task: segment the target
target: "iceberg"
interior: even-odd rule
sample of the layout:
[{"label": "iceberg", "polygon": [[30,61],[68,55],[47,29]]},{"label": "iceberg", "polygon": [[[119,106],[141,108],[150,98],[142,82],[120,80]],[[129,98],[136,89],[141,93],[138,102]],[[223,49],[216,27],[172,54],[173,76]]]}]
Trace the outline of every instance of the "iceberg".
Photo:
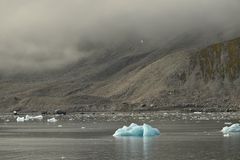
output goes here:
[{"label": "iceberg", "polygon": [[125,126],[124,126],[121,128],[117,129],[115,133],[112,135],[116,137],[121,136],[131,136],[142,137],[155,136],[160,135],[160,131],[158,129],[154,128],[147,124],[139,125],[138,125],[134,123],[132,123],[129,127]]},{"label": "iceberg", "polygon": [[24,117],[17,117],[16,121],[19,122],[24,122],[25,118],[24,120]]},{"label": "iceberg", "polygon": [[238,123],[234,124],[230,125],[232,126],[227,126],[223,127],[223,129],[221,131],[222,133],[227,134],[233,132],[240,132],[240,124]]},{"label": "iceberg", "polygon": [[48,122],[52,123],[57,122],[57,118],[56,120],[53,116],[53,118],[47,119],[47,123]]}]

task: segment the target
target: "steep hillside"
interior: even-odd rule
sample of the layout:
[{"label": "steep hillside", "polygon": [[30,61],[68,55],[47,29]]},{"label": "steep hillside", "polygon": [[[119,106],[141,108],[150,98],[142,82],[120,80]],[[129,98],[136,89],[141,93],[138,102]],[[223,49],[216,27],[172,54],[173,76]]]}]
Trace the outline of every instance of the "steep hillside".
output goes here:
[{"label": "steep hillside", "polygon": [[221,80],[227,79],[233,81],[239,78],[240,70],[240,39],[236,39],[223,43],[218,43],[208,47],[200,51],[199,55],[199,59],[200,63],[202,77],[207,81],[210,80],[219,79],[223,79]]},{"label": "steep hillside", "polygon": [[120,111],[141,110],[149,110],[176,109],[193,111],[197,110],[216,111],[230,111],[239,110],[240,104],[239,96],[240,90],[240,38],[229,41],[215,44],[202,49],[182,49],[181,44],[179,45],[161,47],[143,46],[143,44],[134,44],[134,47],[125,47],[98,51],[97,55],[87,57],[72,65],[58,71],[41,73],[28,75],[21,74],[8,77],[2,77],[0,81],[0,110],[5,111],[19,110],[24,111],[52,111],[55,109],[64,109],[70,111],[109,111],[116,110]]}]

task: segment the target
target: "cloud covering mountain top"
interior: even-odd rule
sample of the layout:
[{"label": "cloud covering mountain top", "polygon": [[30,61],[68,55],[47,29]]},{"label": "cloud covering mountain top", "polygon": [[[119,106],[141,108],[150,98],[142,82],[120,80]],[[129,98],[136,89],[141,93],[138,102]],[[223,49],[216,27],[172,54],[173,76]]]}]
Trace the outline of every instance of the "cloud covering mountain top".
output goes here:
[{"label": "cloud covering mountain top", "polygon": [[52,69],[60,67],[73,62],[80,58],[89,55],[91,51],[110,46],[116,46],[120,44],[125,43],[129,40],[139,40],[143,39],[157,44],[185,33],[190,35],[198,33],[207,35],[211,32],[214,37],[220,33],[227,37],[239,36],[240,20],[239,22],[240,8],[240,2],[237,0],[200,0],[133,0],[101,0],[103,1],[95,0],[40,0],[20,0],[1,0],[0,3],[0,71],[33,70]]}]

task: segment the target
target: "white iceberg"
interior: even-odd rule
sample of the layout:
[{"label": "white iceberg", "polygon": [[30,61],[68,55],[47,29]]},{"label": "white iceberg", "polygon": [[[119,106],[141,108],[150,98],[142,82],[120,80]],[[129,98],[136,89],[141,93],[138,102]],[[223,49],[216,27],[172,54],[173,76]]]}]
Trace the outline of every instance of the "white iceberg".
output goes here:
[{"label": "white iceberg", "polygon": [[32,120],[42,120],[43,118],[43,116],[42,115],[36,116],[32,116],[26,115],[25,117],[25,121]]},{"label": "white iceberg", "polygon": [[24,122],[25,120],[25,118],[23,117],[17,117],[16,121],[19,122]]},{"label": "white iceberg", "polygon": [[223,127],[223,129],[221,131],[222,133],[227,134],[233,132],[240,132],[240,124],[238,123],[234,124],[230,125],[232,126],[227,126]]},{"label": "white iceberg", "polygon": [[57,122],[57,119],[53,117],[54,118],[47,119],[47,123],[48,122],[52,123]]},{"label": "white iceberg", "polygon": [[154,128],[153,128],[149,125],[147,124],[139,125],[133,123],[129,126],[130,127],[124,126],[121,128],[117,129],[115,133],[112,135],[116,137],[121,136],[133,136],[140,137],[155,136],[160,135],[160,131],[158,129]]}]

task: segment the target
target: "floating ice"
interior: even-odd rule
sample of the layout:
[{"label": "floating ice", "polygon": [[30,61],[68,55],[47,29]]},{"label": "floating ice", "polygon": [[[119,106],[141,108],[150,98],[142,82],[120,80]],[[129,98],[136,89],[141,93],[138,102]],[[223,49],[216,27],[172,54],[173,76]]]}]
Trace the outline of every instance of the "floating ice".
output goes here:
[{"label": "floating ice", "polygon": [[194,114],[202,114],[202,112],[194,112]]},{"label": "floating ice", "polygon": [[17,117],[16,121],[19,122],[24,122],[25,118],[24,120],[24,117]]},{"label": "floating ice", "polygon": [[230,135],[229,134],[225,134],[222,136],[226,137],[230,137]]},{"label": "floating ice", "polygon": [[232,126],[227,126],[223,127],[223,129],[221,131],[222,133],[227,134],[233,132],[240,132],[240,124],[238,123],[234,124],[230,125]]},{"label": "floating ice", "polygon": [[231,122],[226,122],[223,124],[227,125],[231,125],[233,123]]},{"label": "floating ice", "polygon": [[30,116],[28,115],[26,115],[24,120],[27,121],[31,120],[30,119]]},{"label": "floating ice", "polygon": [[37,115],[39,116],[32,117],[32,119],[42,120],[43,118],[43,116],[41,115]]},{"label": "floating ice", "polygon": [[56,120],[54,117],[50,119],[47,119],[47,122],[51,122],[52,123],[57,122],[57,118]]},{"label": "floating ice", "polygon": [[148,124],[138,125],[133,123],[129,126],[130,127],[124,126],[121,128],[117,129],[113,136],[133,136],[142,137],[153,136],[160,135],[160,131],[158,129],[154,128],[153,128],[149,125]]},{"label": "floating ice", "polygon": [[42,115],[36,116],[32,116],[26,115],[25,117],[25,121],[32,120],[42,120],[43,118],[43,116]]}]

